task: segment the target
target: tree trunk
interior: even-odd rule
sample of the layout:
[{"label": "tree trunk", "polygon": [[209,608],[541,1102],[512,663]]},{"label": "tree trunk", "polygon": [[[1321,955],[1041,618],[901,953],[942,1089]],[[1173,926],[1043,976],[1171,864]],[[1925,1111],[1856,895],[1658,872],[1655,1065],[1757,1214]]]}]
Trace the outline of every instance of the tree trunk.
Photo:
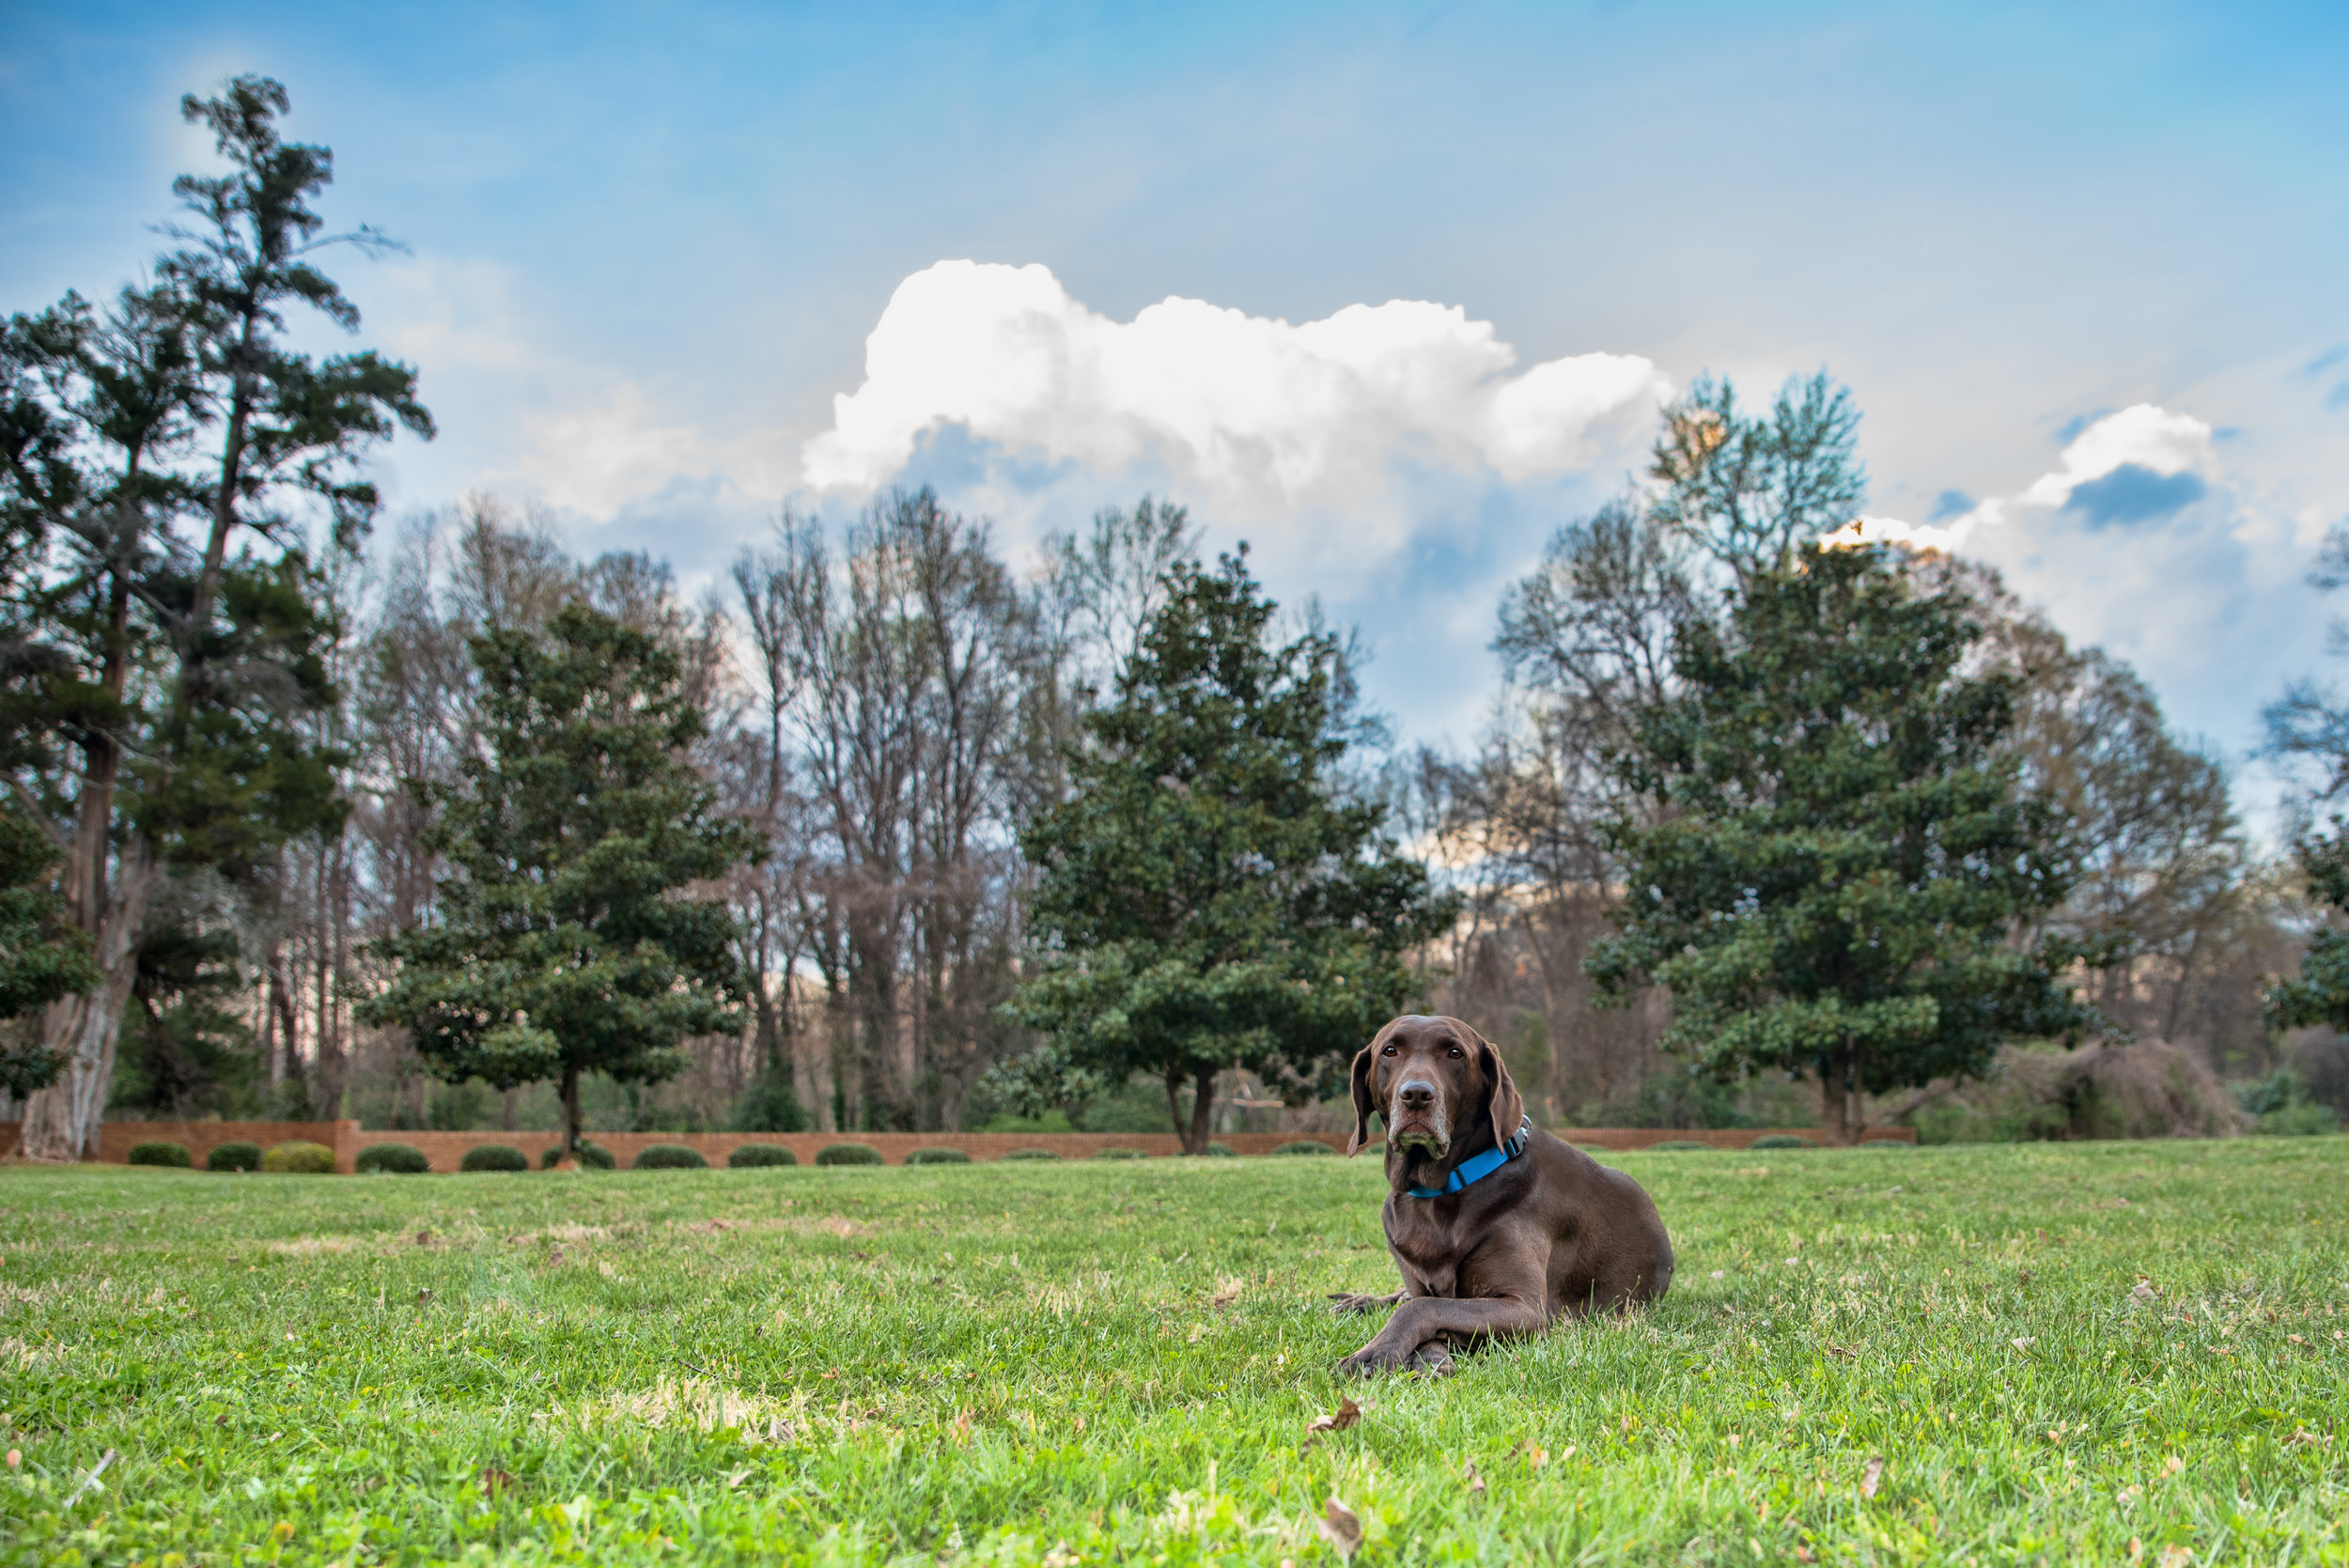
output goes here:
[{"label": "tree trunk", "polygon": [[580,1141],[580,1125],[579,1073],[576,1066],[566,1064],[561,1080],[561,1094],[564,1121],[564,1136],[561,1157],[566,1161],[575,1163]]},{"label": "tree trunk", "polygon": [[1184,1132],[1184,1151],[1187,1156],[1198,1157],[1206,1155],[1210,1128],[1210,1115],[1214,1100],[1214,1084],[1216,1070],[1213,1066],[1203,1066],[1198,1070],[1195,1079],[1195,1096],[1189,1124]]},{"label": "tree trunk", "polygon": [[1847,1048],[1835,1053],[1827,1063],[1822,1076],[1822,1129],[1830,1144],[1846,1145],[1856,1142],[1859,1131],[1857,1095],[1852,1087],[1853,1053]]},{"label": "tree trunk", "polygon": [[148,842],[140,835],[124,846],[110,891],[100,880],[91,889],[97,962],[103,978],[88,995],[66,997],[44,1010],[43,1044],[65,1058],[58,1080],[27,1097],[18,1148],[27,1160],[68,1162],[95,1155],[115,1065],[117,1037],[135,977],[138,941],[155,870]]},{"label": "tree trunk", "polygon": [[502,1093],[502,1125],[505,1131],[510,1133],[516,1130],[518,1087],[507,1087]]}]

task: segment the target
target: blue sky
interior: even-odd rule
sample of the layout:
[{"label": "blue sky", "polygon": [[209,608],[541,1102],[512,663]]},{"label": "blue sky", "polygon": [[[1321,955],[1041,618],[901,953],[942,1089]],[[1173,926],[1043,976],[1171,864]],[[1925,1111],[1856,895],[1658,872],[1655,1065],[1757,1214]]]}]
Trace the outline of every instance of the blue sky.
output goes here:
[{"label": "blue sky", "polygon": [[578,549],[651,546],[692,578],[718,567],[786,502],[845,512],[876,482],[925,477],[996,519],[1010,548],[1148,488],[1190,503],[1218,543],[1245,535],[1283,595],[1319,594],[1376,647],[1369,685],[1411,737],[1470,741],[1490,699],[1492,604],[1558,521],[1602,498],[1635,464],[1653,400],[1709,369],[1756,393],[1824,365],[1858,393],[1875,516],[1946,528],[2079,636],[2145,669],[2181,725],[2240,757],[2285,679],[2323,668],[2326,605],[2298,580],[2325,527],[2349,513],[2349,96],[2339,91],[2349,10],[2313,6],[880,7],[83,5],[7,5],[0,33],[0,157],[13,201],[0,238],[0,307],[112,287],[150,247],[171,175],[205,159],[175,100],[242,69],[277,74],[295,95],[289,132],[336,149],[331,217],[380,225],[413,247],[407,257],[340,267],[374,341],[416,361],[444,435],[386,461],[397,510],[440,505],[476,487],[553,505]]}]

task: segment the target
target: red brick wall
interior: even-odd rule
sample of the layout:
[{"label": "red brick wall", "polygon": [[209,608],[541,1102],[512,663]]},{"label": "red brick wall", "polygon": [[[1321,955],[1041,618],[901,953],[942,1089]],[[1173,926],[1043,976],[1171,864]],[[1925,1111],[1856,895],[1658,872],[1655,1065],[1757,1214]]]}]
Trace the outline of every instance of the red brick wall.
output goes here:
[{"label": "red brick wall", "polygon": [[[521,1148],[536,1167],[544,1150],[560,1141],[553,1132],[363,1131],[354,1120],[321,1123],[105,1123],[101,1128],[101,1160],[122,1164],[134,1143],[165,1140],[186,1145],[199,1169],[212,1146],[243,1139],[264,1147],[292,1139],[319,1142],[335,1150],[337,1170],[348,1172],[358,1151],[375,1142],[408,1143],[425,1153],[434,1172],[455,1172],[468,1148],[499,1142]],[[943,1147],[962,1150],[977,1160],[996,1159],[1016,1150],[1045,1149],[1070,1158],[1087,1157],[1106,1147],[1130,1147],[1158,1157],[1180,1153],[1179,1140],[1172,1134],[905,1134],[590,1133],[589,1138],[611,1151],[623,1169],[647,1145],[671,1142],[697,1149],[714,1166],[723,1166],[733,1148],[748,1142],[777,1142],[791,1148],[802,1164],[812,1164],[819,1149],[833,1142],[862,1142],[879,1150],[886,1164],[900,1164],[915,1149]],[[1558,1135],[1586,1148],[1632,1151],[1668,1141],[1694,1141],[1735,1151],[1776,1130],[1824,1141],[1818,1128],[1723,1130],[1564,1128]],[[1233,1133],[1218,1139],[1241,1155],[1268,1155],[1283,1144],[1302,1140],[1323,1142],[1343,1153],[1346,1137],[1328,1133]],[[1871,1128],[1867,1141],[1917,1141],[1914,1128]],[[0,1157],[15,1147],[19,1125],[0,1122]]]}]

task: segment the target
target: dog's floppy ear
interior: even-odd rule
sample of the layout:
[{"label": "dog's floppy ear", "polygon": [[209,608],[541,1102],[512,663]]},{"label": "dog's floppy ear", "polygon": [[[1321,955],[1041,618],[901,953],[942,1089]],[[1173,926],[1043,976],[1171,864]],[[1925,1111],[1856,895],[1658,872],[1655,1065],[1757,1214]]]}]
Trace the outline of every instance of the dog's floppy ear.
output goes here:
[{"label": "dog's floppy ear", "polygon": [[1489,1087],[1488,1105],[1495,1146],[1500,1146],[1515,1136],[1526,1116],[1522,1098],[1498,1048],[1479,1032],[1470,1030],[1476,1043],[1477,1061]]},{"label": "dog's floppy ear", "polygon": [[1369,1117],[1377,1108],[1372,1094],[1371,1079],[1379,1040],[1385,1034],[1384,1030],[1362,1048],[1352,1062],[1350,1072],[1352,1102],[1355,1113],[1355,1123],[1351,1139],[1346,1152],[1349,1157],[1360,1151],[1367,1141]]}]

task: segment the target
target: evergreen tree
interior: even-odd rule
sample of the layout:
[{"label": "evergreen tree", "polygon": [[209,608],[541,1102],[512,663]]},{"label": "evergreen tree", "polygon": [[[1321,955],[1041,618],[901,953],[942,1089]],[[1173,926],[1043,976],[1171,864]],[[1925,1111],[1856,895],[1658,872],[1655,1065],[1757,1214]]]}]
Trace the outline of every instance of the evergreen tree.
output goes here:
[{"label": "evergreen tree", "polygon": [[439,884],[434,915],[381,944],[400,968],[396,981],[359,1009],[366,1022],[405,1026],[416,1049],[451,1083],[477,1076],[501,1090],[551,1078],[560,1081],[566,1157],[579,1145],[581,1075],[598,1071],[627,1084],[662,1082],[688,1065],[684,1038],[739,1030],[743,987],[732,913],[720,898],[693,893],[756,852],[754,836],[739,822],[714,816],[715,792],[681,757],[705,732],[705,715],[687,694],[682,660],[658,638],[579,605],[558,612],[543,635],[496,629],[472,643],[480,676],[480,745],[456,787],[419,786],[439,817],[427,841],[455,870]]},{"label": "evergreen tree", "polygon": [[[0,1020],[12,1019],[97,985],[100,976],[90,958],[88,936],[70,922],[66,902],[54,889],[54,872],[62,854],[37,824],[15,808],[0,804]],[[51,1082],[63,1062],[38,1038],[21,1040],[11,1032],[0,1038],[0,1088],[20,1098]]]},{"label": "evergreen tree", "polygon": [[[1247,1067],[1300,1098],[1330,1091],[1351,1055],[1414,991],[1401,954],[1449,924],[1454,905],[1432,891],[1426,870],[1382,836],[1383,805],[1345,799],[1335,772],[1346,750],[1344,669],[1338,639],[1316,630],[1277,646],[1268,632],[1273,611],[1238,557],[1225,556],[1213,573],[1178,560],[1109,702],[1084,717],[1085,742],[1071,752],[1069,798],[1043,812],[1020,838],[1038,877],[1029,916],[1041,958],[1010,1006],[1050,1042],[1029,1074],[1120,1084],[1136,1072],[1158,1078],[1188,1153],[1205,1152],[1218,1070]],[[1187,1120],[1179,1100],[1186,1086],[1194,1093]]]},{"label": "evergreen tree", "polygon": [[1859,1133],[1858,1096],[1981,1071],[2004,1038],[2074,1032],[2096,1021],[2056,975],[2068,955],[2051,944],[2029,951],[2011,939],[2018,924],[2057,906],[2070,884],[2053,820],[2017,789],[2015,759],[1999,746],[2014,720],[2011,681],[1959,672],[1981,630],[1957,591],[1926,591],[1883,550],[1810,550],[1746,578],[1724,626],[1689,621],[1675,640],[1680,692],[1642,713],[1619,761],[1633,794],[1654,802],[1655,815],[1615,818],[1608,833],[1626,870],[1619,935],[1595,948],[1587,967],[1615,999],[1651,980],[1671,989],[1675,1017],[1663,1044],[1721,1078],[1773,1067],[1817,1077],[1829,1135],[1847,1141]]},{"label": "evergreen tree", "polygon": [[[2349,931],[2328,927],[2312,933],[2297,976],[2277,981],[2266,992],[2263,1011],[2269,1027],[2283,1030],[2317,1025],[2349,1032]],[[2349,826],[2336,816],[2330,835],[2304,834],[2295,845],[2295,856],[2310,893],[2318,902],[2335,910],[2349,910]]]},{"label": "evergreen tree", "polygon": [[0,334],[0,766],[66,848],[60,884],[71,920],[89,936],[101,983],[52,1003],[41,1020],[45,1050],[63,1069],[26,1107],[22,1147],[35,1158],[74,1159],[96,1140],[152,894],[164,869],[216,865],[235,875],[267,862],[289,835],[340,829],[333,755],[309,742],[301,724],[335,699],[319,652],[334,632],[305,543],[353,547],[380,503],[359,462],[397,428],[431,435],[412,368],[367,351],[319,357],[294,347],[292,315],[314,311],[343,331],[356,330],[359,311],[319,266],[325,247],[385,248],[371,229],[330,234],[312,202],[332,180],[332,152],[279,135],[288,96],[276,81],[244,75],[210,99],[184,98],[182,117],[210,131],[226,170],[174,181],[186,217],[148,284],[127,287],[102,311],[75,293],[38,315],[11,317]]}]

